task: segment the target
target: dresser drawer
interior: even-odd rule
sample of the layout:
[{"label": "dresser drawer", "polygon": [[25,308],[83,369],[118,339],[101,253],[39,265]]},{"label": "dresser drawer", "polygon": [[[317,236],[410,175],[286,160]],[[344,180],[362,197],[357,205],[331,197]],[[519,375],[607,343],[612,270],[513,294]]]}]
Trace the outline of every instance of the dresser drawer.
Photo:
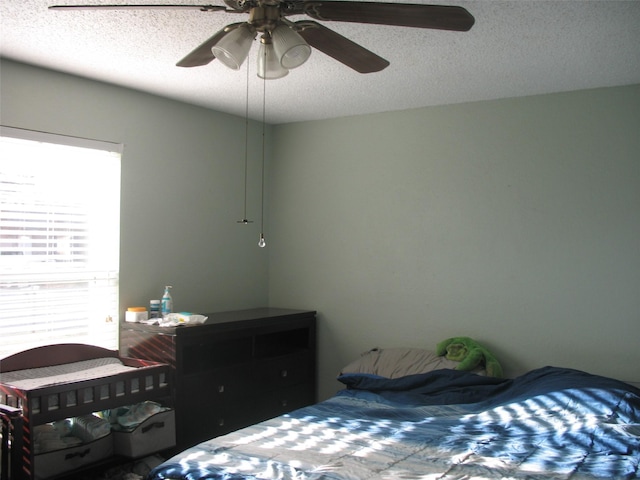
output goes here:
[{"label": "dresser drawer", "polygon": [[183,387],[189,398],[189,403],[204,404],[208,402],[222,400],[234,400],[248,396],[255,392],[251,381],[253,374],[252,366],[247,364],[213,370],[197,375],[185,376],[183,380]]},{"label": "dresser drawer", "polygon": [[182,425],[182,434],[189,439],[188,446],[219,436],[244,427],[250,424],[243,412],[250,411],[247,406],[243,408],[242,403],[228,404],[222,405],[212,404],[207,406],[202,405],[197,408],[193,407]]},{"label": "dresser drawer", "polygon": [[266,360],[264,360],[255,366],[254,376],[254,380],[256,387],[267,390],[278,389],[302,383],[307,382],[314,377],[313,366],[314,364],[311,355],[307,352],[302,352],[297,354]]},{"label": "dresser drawer", "polygon": [[215,408],[216,412],[212,416],[211,426],[217,431],[217,435],[255,424],[313,403],[315,399],[315,390],[314,385],[308,383],[265,393],[256,392],[251,396],[231,403],[227,403],[219,408]]},{"label": "dresser drawer", "polygon": [[296,386],[273,391],[264,396],[260,401],[260,408],[263,418],[271,418],[309,405],[315,403],[315,385],[308,382]]}]

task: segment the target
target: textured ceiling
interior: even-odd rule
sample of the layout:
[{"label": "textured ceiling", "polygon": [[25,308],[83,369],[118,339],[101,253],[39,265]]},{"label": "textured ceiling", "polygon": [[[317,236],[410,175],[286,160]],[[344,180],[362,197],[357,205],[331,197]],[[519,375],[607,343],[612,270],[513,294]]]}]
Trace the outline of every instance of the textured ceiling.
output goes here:
[{"label": "textured ceiling", "polygon": [[[263,86],[266,90],[266,121],[273,124],[339,117],[428,106],[640,83],[640,0],[522,0],[412,1],[405,2],[464,6],[475,18],[475,25],[468,33],[334,22],[321,23],[389,60],[391,65],[379,73],[359,74],[316,50],[307,62],[282,79],[263,82],[256,77],[257,41],[249,56],[249,108],[251,118],[262,119]],[[174,64],[225,25],[247,19],[247,15],[191,10],[51,11],[46,8],[54,4],[89,3],[115,3],[123,0],[3,0],[0,4],[0,52],[3,57],[132,88],[237,115],[245,116],[247,84],[246,64],[240,71],[229,70],[217,60],[203,67],[181,68]],[[179,0],[172,3],[191,4],[204,3]],[[129,3],[154,3],[149,0],[138,0]],[[288,17],[295,22],[308,17]]]}]

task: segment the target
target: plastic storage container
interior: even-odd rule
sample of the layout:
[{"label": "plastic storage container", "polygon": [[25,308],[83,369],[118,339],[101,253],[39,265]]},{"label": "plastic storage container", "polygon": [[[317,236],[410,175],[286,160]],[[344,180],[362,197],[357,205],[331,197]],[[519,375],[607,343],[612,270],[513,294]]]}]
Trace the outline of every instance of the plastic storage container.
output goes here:
[{"label": "plastic storage container", "polygon": [[125,322],[138,322],[148,320],[148,313],[145,307],[129,307],[125,313]]}]

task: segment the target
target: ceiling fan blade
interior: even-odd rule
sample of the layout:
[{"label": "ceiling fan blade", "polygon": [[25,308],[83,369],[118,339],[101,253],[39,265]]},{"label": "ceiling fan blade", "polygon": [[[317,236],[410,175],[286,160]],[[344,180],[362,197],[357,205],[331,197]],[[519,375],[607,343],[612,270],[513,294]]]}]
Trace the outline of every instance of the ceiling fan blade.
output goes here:
[{"label": "ceiling fan blade", "polygon": [[47,7],[52,10],[120,10],[143,9],[185,9],[205,11],[213,11],[226,10],[226,7],[213,5],[187,5],[165,4],[130,4],[126,5],[120,4],[104,4],[100,5],[55,5]]},{"label": "ceiling fan blade", "polygon": [[295,23],[296,27],[301,29],[297,31],[307,42],[310,45],[360,73],[368,73],[380,71],[389,65],[388,61],[330,29],[316,22],[310,21],[301,21]]},{"label": "ceiling fan blade", "polygon": [[312,0],[304,2],[302,6],[304,13],[315,19],[325,21],[337,21],[435,29],[459,31],[468,31],[473,25],[476,19],[465,9],[458,6],[446,6],[411,4],[343,1],[316,1]]},{"label": "ceiling fan blade", "polygon": [[176,65],[182,67],[189,67],[202,66],[207,64],[214,60],[215,56],[212,52],[211,48],[221,40],[224,36],[245,22],[240,22],[228,25],[207,40],[191,52],[177,63]]}]

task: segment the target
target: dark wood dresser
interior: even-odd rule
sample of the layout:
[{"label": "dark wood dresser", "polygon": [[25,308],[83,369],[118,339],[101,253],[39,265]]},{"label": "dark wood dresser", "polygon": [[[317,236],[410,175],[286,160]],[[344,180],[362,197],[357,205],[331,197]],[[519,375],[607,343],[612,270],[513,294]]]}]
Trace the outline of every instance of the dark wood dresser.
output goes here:
[{"label": "dark wood dresser", "polygon": [[168,363],[172,367],[176,421],[177,449],[183,449],[200,442],[316,402],[316,320],[314,311],[295,310],[274,308],[258,308],[246,310],[204,314],[209,318],[204,324],[164,327],[122,322],[120,330],[120,355]]}]

